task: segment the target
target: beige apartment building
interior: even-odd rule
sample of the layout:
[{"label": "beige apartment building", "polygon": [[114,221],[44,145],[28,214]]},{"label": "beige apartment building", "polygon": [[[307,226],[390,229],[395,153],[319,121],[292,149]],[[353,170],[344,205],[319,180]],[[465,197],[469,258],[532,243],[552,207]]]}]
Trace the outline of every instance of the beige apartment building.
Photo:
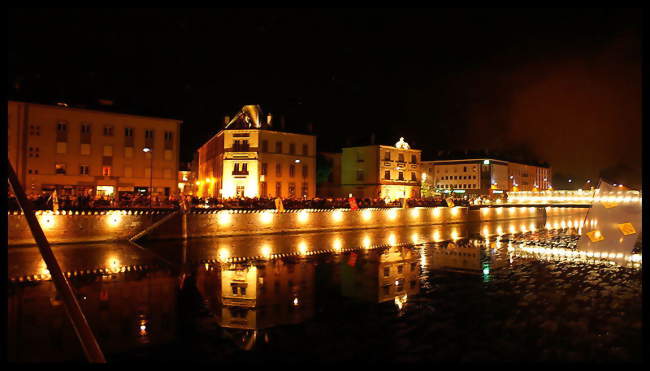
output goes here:
[{"label": "beige apartment building", "polygon": [[420,172],[421,150],[411,149],[408,143],[404,142],[404,138],[400,138],[395,146],[375,145],[343,148],[341,164],[341,193],[345,196],[351,194],[355,197],[364,198],[382,198],[386,199],[415,198],[420,198]]},{"label": "beige apartment building", "polygon": [[[509,191],[530,191],[551,189],[551,168],[517,163],[489,158],[481,158],[477,159],[468,159],[433,161],[422,161],[422,168],[423,176],[428,189],[433,193],[478,194],[497,194]],[[431,196],[428,193],[425,197]]]},{"label": "beige apartment building", "polygon": [[198,196],[203,197],[228,198],[239,197],[251,197],[314,198],[316,190],[316,138],[312,135],[290,133],[271,130],[271,114],[264,118],[260,107],[255,105],[246,106],[231,120],[227,120],[226,126],[202,146],[198,149]]},{"label": "beige apartment building", "polygon": [[[137,192],[146,193],[152,183],[154,194],[168,195],[177,191],[180,120],[140,116],[77,108],[8,101],[8,157],[26,193],[56,190],[60,194],[94,194],[115,195],[120,192]],[[150,152],[142,152],[147,147]]]}]

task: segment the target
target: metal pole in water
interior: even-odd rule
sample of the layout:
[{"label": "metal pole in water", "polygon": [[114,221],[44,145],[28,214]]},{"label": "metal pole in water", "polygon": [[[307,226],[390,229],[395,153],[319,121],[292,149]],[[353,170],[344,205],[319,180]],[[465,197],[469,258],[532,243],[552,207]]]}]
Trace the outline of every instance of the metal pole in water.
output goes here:
[{"label": "metal pole in water", "polygon": [[26,195],[17,177],[10,161],[8,161],[8,181],[27,220],[29,227],[43,259],[51,275],[53,283],[62,298],[67,315],[71,322],[84,351],[86,357],[89,362],[96,363],[106,363],[104,356],[88,323],[83,313],[72,288],[69,282],[61,270],[59,265],[52,251],[49,243],[34,213],[31,202],[27,199]]}]

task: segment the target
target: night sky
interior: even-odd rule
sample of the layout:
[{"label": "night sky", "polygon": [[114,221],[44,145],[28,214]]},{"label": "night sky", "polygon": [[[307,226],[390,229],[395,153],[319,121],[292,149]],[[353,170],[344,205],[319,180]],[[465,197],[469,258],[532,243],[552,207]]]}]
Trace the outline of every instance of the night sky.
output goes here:
[{"label": "night sky", "polygon": [[373,132],[377,143],[393,144],[401,137],[423,152],[424,160],[435,159],[445,151],[479,151],[517,153],[526,158],[547,162],[553,167],[555,188],[563,188],[569,176],[578,183],[601,176],[638,186],[641,181],[641,47],[642,11],[638,10],[376,10],[15,10],[9,13],[9,98],[42,103],[66,102],[71,105],[96,108],[98,98],[115,102],[108,110],[182,119],[181,161],[190,161],[194,151],[222,127],[224,115],[233,115],[244,104],[259,104],[277,120],[284,115],[287,129],[305,131],[311,123],[321,151],[336,151],[346,145],[369,144]]}]

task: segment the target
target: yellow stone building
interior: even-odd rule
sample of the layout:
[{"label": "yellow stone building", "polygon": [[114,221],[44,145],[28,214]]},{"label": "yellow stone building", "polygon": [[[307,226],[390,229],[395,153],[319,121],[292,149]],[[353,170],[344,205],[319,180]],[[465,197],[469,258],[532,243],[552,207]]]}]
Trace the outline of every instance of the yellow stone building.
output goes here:
[{"label": "yellow stone building", "polygon": [[[148,192],[152,180],[154,194],[168,195],[177,191],[177,178],[179,162],[179,141],[181,121],[177,120],[124,114],[77,108],[8,101],[8,157],[26,193],[57,189],[58,194],[82,194],[93,193],[110,195],[119,192]],[[142,152],[145,147],[152,149],[149,153]]]},{"label": "yellow stone building", "polygon": [[221,130],[198,150],[198,196],[203,197],[228,198],[239,197],[251,197],[314,198],[316,189],[316,138],[312,135],[290,133],[272,130],[270,113],[265,119],[262,115],[261,108],[255,105],[245,107]]},{"label": "yellow stone building", "polygon": [[387,198],[392,200],[403,198],[420,198],[420,172],[421,150],[413,149],[402,138],[394,146],[376,145],[343,148],[341,164],[341,193],[346,196],[351,193],[354,197],[365,198]]}]

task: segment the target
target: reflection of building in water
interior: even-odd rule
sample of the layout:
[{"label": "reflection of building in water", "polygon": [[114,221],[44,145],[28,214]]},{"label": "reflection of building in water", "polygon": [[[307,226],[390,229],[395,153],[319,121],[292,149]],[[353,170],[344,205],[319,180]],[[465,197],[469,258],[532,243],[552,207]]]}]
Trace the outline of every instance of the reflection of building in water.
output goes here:
[{"label": "reflection of building in water", "polygon": [[[143,343],[165,343],[172,340],[176,329],[176,280],[166,271],[150,271],[148,272],[130,272],[94,277],[84,277],[73,280],[82,309],[104,353],[109,355],[127,351]],[[51,361],[84,360],[83,352],[69,321],[66,316],[64,307],[51,280],[28,286],[11,285],[8,297],[8,328],[7,339],[9,359],[13,361]]]},{"label": "reflection of building in water", "polygon": [[[221,267],[220,276],[220,306],[215,308],[220,325],[227,328],[248,329],[262,329],[281,325],[301,323],[312,316],[314,311],[314,265],[304,260],[294,261],[284,261],[280,259],[250,265],[226,264]],[[205,289],[214,284],[199,283],[199,289],[206,298],[213,298],[218,294],[214,292],[205,292]]]},{"label": "reflection of building in water", "polygon": [[382,251],[376,250],[368,251],[366,257],[353,262],[349,259],[357,259],[352,257],[343,260],[340,271],[342,295],[372,302],[394,301],[398,296],[402,302],[404,294],[408,296],[418,294],[420,287],[419,276],[418,251],[408,247],[391,247]]},{"label": "reflection of building in water", "polygon": [[462,240],[457,243],[451,242],[440,243],[440,247],[431,250],[432,260],[430,269],[434,269],[458,272],[463,273],[482,274],[486,273],[485,269],[495,269],[505,265],[505,260],[497,257],[496,253],[490,251],[486,251],[480,243],[480,240]]}]

